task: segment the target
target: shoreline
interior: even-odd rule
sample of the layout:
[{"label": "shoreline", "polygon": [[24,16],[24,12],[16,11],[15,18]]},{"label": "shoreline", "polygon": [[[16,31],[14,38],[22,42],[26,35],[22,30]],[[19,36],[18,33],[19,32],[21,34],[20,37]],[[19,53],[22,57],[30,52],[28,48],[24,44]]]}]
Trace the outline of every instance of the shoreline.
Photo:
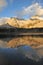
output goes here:
[{"label": "shoreline", "polygon": [[43,33],[17,33],[19,34],[11,33],[5,33],[7,34],[3,33],[0,33],[0,38],[4,37],[2,38],[7,37],[18,37],[27,36],[38,37],[43,37]]}]

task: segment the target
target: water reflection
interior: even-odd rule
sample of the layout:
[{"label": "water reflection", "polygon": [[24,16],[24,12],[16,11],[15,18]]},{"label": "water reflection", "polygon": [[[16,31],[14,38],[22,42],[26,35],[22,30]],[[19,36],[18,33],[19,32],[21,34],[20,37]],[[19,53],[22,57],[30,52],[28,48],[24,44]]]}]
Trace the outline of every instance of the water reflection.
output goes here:
[{"label": "water reflection", "polygon": [[21,37],[6,38],[0,38],[0,65],[13,65],[14,62],[14,65],[18,65],[17,64],[21,65],[20,63],[22,63],[22,65],[27,65],[31,65],[29,64],[27,63],[31,63],[31,64],[32,65],[32,63],[34,64],[35,63],[36,65],[35,61],[39,61],[42,57],[43,59],[43,37],[39,37],[25,36],[23,36]]},{"label": "water reflection", "polygon": [[43,46],[43,37],[38,37],[26,36],[21,36],[23,37],[18,37],[10,38],[6,38],[0,39],[0,47],[2,47],[13,48],[23,45],[28,45],[34,48],[36,48],[40,46]]},{"label": "water reflection", "polygon": [[20,46],[22,47],[14,48],[0,48],[0,65],[33,65],[31,64],[35,65],[36,63],[37,62],[34,62],[39,60],[39,57],[35,51],[35,50],[28,46]]}]

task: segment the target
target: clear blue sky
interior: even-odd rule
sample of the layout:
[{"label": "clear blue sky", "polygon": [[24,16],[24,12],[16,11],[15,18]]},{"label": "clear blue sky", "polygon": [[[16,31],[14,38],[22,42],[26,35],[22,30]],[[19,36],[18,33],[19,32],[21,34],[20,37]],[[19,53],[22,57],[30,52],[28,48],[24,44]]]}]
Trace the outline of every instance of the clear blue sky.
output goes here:
[{"label": "clear blue sky", "polygon": [[[31,5],[34,0],[4,0],[4,2],[3,3],[1,3],[1,5],[0,5],[0,17],[13,17],[16,16],[15,12],[17,12],[17,11],[21,11],[23,7],[27,7],[28,6]],[[43,0],[41,0],[42,3],[41,5],[43,5]],[[2,0],[3,1],[3,0]],[[1,1],[0,1],[1,2]],[[6,1],[6,2],[5,1]],[[4,2],[5,2],[5,3]],[[3,4],[4,3],[4,4]],[[5,5],[4,4],[5,4]],[[1,7],[2,6],[2,7]]]}]

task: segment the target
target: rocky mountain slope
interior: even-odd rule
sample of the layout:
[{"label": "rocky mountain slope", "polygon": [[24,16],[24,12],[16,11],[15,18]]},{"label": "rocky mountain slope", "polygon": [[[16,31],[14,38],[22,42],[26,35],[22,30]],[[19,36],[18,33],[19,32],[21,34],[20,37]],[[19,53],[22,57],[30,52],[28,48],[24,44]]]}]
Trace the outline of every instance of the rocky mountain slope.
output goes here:
[{"label": "rocky mountain slope", "polygon": [[[15,18],[11,17],[13,18],[1,18],[0,21],[0,25],[9,24],[11,26],[21,28],[43,28],[43,18],[38,16],[35,16],[31,17],[31,18],[27,20]],[[2,27],[3,27],[3,26],[2,25]]]}]

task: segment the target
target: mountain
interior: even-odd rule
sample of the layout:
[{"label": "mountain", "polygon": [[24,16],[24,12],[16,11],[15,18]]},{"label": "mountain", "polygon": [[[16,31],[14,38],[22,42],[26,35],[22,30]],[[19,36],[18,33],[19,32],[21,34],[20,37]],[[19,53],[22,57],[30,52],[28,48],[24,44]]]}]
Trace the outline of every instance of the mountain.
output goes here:
[{"label": "mountain", "polygon": [[14,28],[14,27],[10,25],[8,23],[0,25],[0,28]]},{"label": "mountain", "polygon": [[[43,18],[38,16],[35,16],[31,17],[31,18],[27,20],[15,18],[14,17],[10,18],[5,17],[7,18],[0,18],[0,25],[8,24],[13,27],[24,28],[43,28]],[[5,25],[5,27],[6,27],[6,26]],[[9,26],[8,25],[8,27],[9,27]]]},{"label": "mountain", "polygon": [[43,27],[43,18],[42,18],[38,16],[33,16],[35,17],[32,17],[28,20],[23,20],[15,18],[12,18],[11,20],[11,18],[7,20],[7,23],[12,26],[14,27],[23,28],[38,28]]}]

